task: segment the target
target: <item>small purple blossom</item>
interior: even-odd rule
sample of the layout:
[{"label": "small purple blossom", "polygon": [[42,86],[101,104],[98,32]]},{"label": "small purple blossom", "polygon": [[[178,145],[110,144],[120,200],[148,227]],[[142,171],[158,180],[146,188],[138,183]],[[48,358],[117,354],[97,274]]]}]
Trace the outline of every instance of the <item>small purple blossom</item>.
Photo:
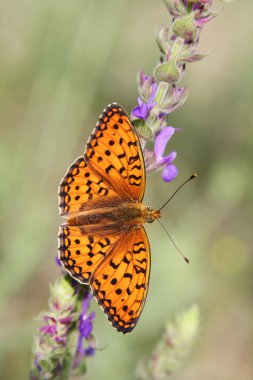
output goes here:
[{"label": "small purple blossom", "polygon": [[165,166],[163,170],[162,177],[165,182],[169,182],[173,180],[178,174],[178,171],[175,165],[171,164],[175,159],[177,155],[178,154],[174,151],[173,151],[168,155],[164,157],[163,156],[166,146],[168,142],[172,136],[178,129],[176,129],[172,127],[166,127],[157,135],[155,139],[154,150],[157,164]]},{"label": "small purple blossom", "polygon": [[157,85],[158,84],[154,83],[151,88],[151,90],[149,98],[147,102],[142,101],[142,100],[139,96],[138,98],[138,102],[139,106],[135,107],[132,112],[132,115],[140,119],[146,120],[149,115],[150,111],[155,107],[156,103],[154,101],[156,94],[157,89]]},{"label": "small purple blossom", "polygon": [[217,14],[217,12],[211,11],[210,12],[210,8],[213,2],[213,0],[200,0],[194,4],[192,9],[195,15],[194,17],[195,19],[195,25],[201,27],[206,23],[212,20]]},{"label": "small purple blossom", "polygon": [[209,15],[205,17],[200,17],[195,19],[195,24],[196,26],[201,27],[206,23],[212,20],[212,18],[216,17],[213,15]]},{"label": "small purple blossom", "polygon": [[42,333],[46,334],[51,335],[53,336],[56,332],[56,325],[46,325],[42,327],[38,330]]},{"label": "small purple blossom", "polygon": [[175,132],[181,129],[170,127],[165,127],[156,135],[154,145],[154,150],[152,151],[149,149],[145,148],[143,152],[146,165],[147,172],[151,172],[156,171],[163,169],[162,177],[165,182],[170,182],[178,175],[178,171],[175,165],[171,163],[176,159],[177,153],[174,151],[170,152],[167,156],[163,156],[168,142]]},{"label": "small purple blossom", "polygon": [[36,355],[34,361],[35,366],[40,373],[42,369],[42,368],[39,363],[39,357],[40,356]]},{"label": "small purple blossom", "polygon": [[79,324],[80,335],[84,338],[88,338],[91,333],[93,328],[93,324],[92,323],[95,317],[95,312],[93,312],[88,316],[87,314],[83,314],[83,312],[80,317],[80,326]]},{"label": "small purple blossom", "polygon": [[67,340],[67,338],[66,337],[56,336],[54,339],[56,343],[60,343],[61,345],[66,346]]},{"label": "small purple blossom", "polygon": [[79,301],[80,303],[79,297],[83,294],[87,294],[86,290],[80,293],[77,292],[77,290],[66,277],[60,277],[52,287],[51,285],[51,293],[49,303],[49,310],[40,314],[39,319],[43,321],[43,326],[38,329],[38,333],[35,345],[33,365],[30,372],[30,380],[39,380],[53,378],[58,378],[58,375],[67,370],[68,359],[72,361],[71,355],[67,358],[66,353],[70,351],[68,349],[69,339],[74,327],[79,323],[79,316],[77,312]]},{"label": "small purple blossom", "polygon": [[140,87],[142,87],[148,85],[150,87],[155,83],[154,78],[151,76],[146,75],[144,71],[142,70],[140,70],[138,74],[138,83]]},{"label": "small purple blossom", "polygon": [[86,349],[85,350],[85,355],[83,356],[93,356],[95,353],[95,349],[91,346]]},{"label": "small purple blossom", "polygon": [[58,254],[55,258],[55,263],[56,261],[57,266],[61,267],[61,263],[58,257]]},{"label": "small purple blossom", "polygon": [[[79,333],[76,352],[75,357],[73,363],[73,368],[79,366],[84,357],[94,355],[95,351],[92,337],[93,323],[95,316],[95,312],[93,312],[88,315],[88,311],[92,297],[88,292],[84,297],[82,303],[82,310],[79,319]],[[85,348],[84,346],[85,340],[88,344],[88,348]]]}]

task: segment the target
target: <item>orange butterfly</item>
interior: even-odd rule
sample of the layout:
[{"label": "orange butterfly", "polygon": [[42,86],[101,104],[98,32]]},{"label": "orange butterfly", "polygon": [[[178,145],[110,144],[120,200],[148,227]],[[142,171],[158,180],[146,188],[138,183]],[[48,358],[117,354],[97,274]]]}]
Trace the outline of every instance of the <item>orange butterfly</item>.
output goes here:
[{"label": "orange butterfly", "polygon": [[62,264],[74,279],[90,286],[98,302],[102,307],[112,325],[120,332],[127,333],[133,330],[139,318],[144,306],[148,289],[150,270],[150,250],[148,238],[143,225],[146,222],[152,223],[156,218],[160,218],[160,211],[156,211],[142,203],[145,190],[145,167],[141,147],[137,133],[126,112],[118,104],[113,103],[105,109],[88,141],[85,153],[70,166],[59,187],[60,213],[67,218],[67,222],[61,225],[59,233],[59,258]]}]

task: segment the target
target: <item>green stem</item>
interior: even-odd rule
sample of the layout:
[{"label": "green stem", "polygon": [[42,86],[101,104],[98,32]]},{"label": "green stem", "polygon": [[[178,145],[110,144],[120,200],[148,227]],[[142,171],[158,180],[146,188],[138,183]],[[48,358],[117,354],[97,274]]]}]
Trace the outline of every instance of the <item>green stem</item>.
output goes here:
[{"label": "green stem", "polygon": [[72,365],[73,357],[70,353],[71,352],[68,352],[65,357],[63,363],[63,367],[61,372],[59,376],[59,380],[70,380],[71,376]]}]

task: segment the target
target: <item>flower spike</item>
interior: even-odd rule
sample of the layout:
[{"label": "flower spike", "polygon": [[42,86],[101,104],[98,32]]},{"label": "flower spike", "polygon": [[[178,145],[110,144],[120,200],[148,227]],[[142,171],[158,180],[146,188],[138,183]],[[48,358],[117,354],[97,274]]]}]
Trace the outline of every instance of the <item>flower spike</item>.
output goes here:
[{"label": "flower spike", "polygon": [[[181,107],[187,99],[188,93],[188,88],[177,85],[181,81],[186,69],[186,64],[197,61],[204,58],[205,54],[196,53],[201,32],[204,25],[215,17],[218,13],[212,9],[214,0],[163,0],[172,18],[170,26],[162,26],[156,31],[155,36],[161,55],[156,65],[152,76],[148,76],[141,70],[138,75],[138,105],[133,109],[132,114],[133,122],[139,132],[145,160],[146,168],[149,173],[159,170],[163,170],[162,177],[164,181],[169,182],[173,180],[178,174],[177,167],[172,163],[176,157],[176,152],[172,152],[167,156],[163,157],[165,147],[176,129],[172,127],[168,127],[168,118],[170,113]],[[155,151],[151,151],[146,145],[152,141]]]}]

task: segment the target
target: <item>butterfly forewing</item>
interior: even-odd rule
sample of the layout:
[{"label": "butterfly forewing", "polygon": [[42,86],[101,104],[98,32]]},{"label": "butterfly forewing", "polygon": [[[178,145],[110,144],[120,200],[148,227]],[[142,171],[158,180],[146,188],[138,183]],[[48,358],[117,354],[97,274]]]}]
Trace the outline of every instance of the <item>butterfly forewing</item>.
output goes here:
[{"label": "butterfly forewing", "polygon": [[84,157],[80,157],[70,166],[65,176],[61,182],[59,189],[59,206],[61,215],[65,215],[71,213],[76,213],[82,210],[89,208],[88,205],[99,199],[106,197],[116,197],[116,193],[95,171],[88,167],[87,163],[85,161]]},{"label": "butterfly forewing", "polygon": [[87,163],[109,183],[124,200],[136,200],[141,201],[143,197],[145,189],[145,170],[141,148],[137,134],[128,116],[122,108],[116,104],[112,104],[104,110],[90,139],[87,145],[85,156]]}]

